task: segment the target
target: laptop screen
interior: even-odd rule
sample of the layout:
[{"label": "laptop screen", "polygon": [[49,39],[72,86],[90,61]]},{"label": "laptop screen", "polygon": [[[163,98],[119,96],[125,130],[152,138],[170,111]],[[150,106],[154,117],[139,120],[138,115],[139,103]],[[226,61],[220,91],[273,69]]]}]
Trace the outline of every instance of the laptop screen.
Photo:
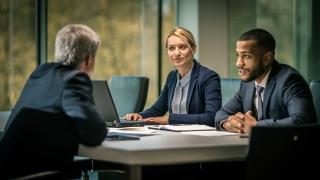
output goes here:
[{"label": "laptop screen", "polygon": [[93,89],[93,96],[96,107],[102,118],[107,124],[107,126],[114,126],[115,124],[120,122],[119,117],[112,98],[107,82],[108,81],[102,80],[94,80],[92,81]]}]

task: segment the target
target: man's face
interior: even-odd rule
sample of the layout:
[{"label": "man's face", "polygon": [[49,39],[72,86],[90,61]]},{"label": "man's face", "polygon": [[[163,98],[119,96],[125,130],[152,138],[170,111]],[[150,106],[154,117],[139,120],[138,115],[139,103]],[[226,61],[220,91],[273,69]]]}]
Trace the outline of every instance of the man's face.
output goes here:
[{"label": "man's face", "polygon": [[265,68],[263,61],[264,61],[264,54],[262,49],[258,49],[256,45],[256,41],[254,40],[249,40],[245,41],[237,41],[236,48],[236,54],[237,56],[236,65],[238,69],[238,73],[241,79],[245,81],[247,81],[256,80],[258,83],[261,82],[264,76]]}]

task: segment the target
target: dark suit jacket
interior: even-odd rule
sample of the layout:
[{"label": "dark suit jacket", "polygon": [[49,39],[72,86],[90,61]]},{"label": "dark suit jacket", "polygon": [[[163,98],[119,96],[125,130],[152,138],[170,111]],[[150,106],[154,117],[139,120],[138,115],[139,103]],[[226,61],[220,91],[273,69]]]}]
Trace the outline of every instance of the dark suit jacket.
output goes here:
[{"label": "dark suit jacket", "polygon": [[[275,60],[273,63],[271,72],[270,72],[264,94],[263,109],[263,118],[257,122],[257,126],[289,126],[316,122],[315,112],[311,93],[308,84],[300,74],[296,70],[289,66],[284,64],[280,64]],[[238,112],[246,112],[250,110],[254,112],[254,105],[253,101],[255,92],[255,88],[254,81],[250,81],[248,82],[242,81],[239,90],[232,99],[221,108],[217,113],[215,119],[217,128],[220,128],[220,122],[226,119],[230,116]]]},{"label": "dark suit jacket", "polygon": [[171,104],[174,94],[175,87],[177,82],[177,70],[171,71],[168,76],[164,87],[157,101],[148,109],[144,111],[139,113],[143,118],[152,117],[156,117],[164,115],[169,110],[169,124],[206,124],[214,127],[214,119],[216,112],[220,109],[222,97],[221,96],[220,78],[217,73],[201,65],[196,61],[194,59],[194,66],[192,70],[188,92],[187,99],[187,114],[172,114]]},{"label": "dark suit jacket", "polygon": [[[97,145],[102,142],[106,135],[106,126],[104,121],[100,117],[95,107],[92,95],[92,87],[90,78],[86,74],[69,67],[63,66],[59,63],[48,63],[39,66],[30,76],[12,112],[5,129],[5,133],[9,129],[12,122],[23,108],[29,108],[50,113],[72,121],[77,129],[78,142],[87,145]],[[63,139],[58,140],[63,142]]]}]

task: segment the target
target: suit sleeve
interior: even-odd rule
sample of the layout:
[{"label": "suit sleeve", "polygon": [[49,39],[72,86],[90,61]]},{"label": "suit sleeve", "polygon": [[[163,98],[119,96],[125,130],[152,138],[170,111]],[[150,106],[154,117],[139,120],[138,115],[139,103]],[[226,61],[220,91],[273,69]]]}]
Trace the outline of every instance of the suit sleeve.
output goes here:
[{"label": "suit sleeve", "polygon": [[62,105],[63,109],[67,115],[73,119],[78,129],[80,143],[90,146],[99,145],[104,139],[106,135],[107,131],[105,122],[101,118],[95,107],[92,95],[92,87],[90,79],[87,75],[83,73],[77,72],[70,77],[65,83],[64,90],[62,96]]},{"label": "suit sleeve", "polygon": [[231,115],[233,115],[238,112],[243,112],[242,100],[241,93],[242,87],[241,89],[242,83],[239,90],[232,99],[228,102],[216,113],[215,120],[215,124],[216,128],[220,130],[221,128],[220,124],[225,120]]},{"label": "suit sleeve", "polygon": [[169,95],[168,84],[170,76],[170,74],[169,74],[166,81],[164,88],[163,88],[159,97],[155,103],[149,108],[144,111],[139,113],[143,118],[153,117],[157,117],[162,116],[168,111],[168,99]]}]

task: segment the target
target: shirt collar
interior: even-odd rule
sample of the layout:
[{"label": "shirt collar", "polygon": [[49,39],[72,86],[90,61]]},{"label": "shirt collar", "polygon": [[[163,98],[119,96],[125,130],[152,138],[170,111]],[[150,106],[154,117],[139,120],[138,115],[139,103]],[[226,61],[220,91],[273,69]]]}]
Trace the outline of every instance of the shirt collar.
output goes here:
[{"label": "shirt collar", "polygon": [[181,86],[183,87],[189,83],[191,76],[192,70],[194,66],[194,63],[188,72],[184,77],[180,79],[180,75],[178,72],[177,77],[179,83],[180,81]]},{"label": "shirt collar", "polygon": [[270,67],[270,69],[264,78],[259,85],[255,80],[255,87],[258,85],[263,87],[264,88],[265,88],[268,80],[269,74],[270,76],[271,69]]}]

